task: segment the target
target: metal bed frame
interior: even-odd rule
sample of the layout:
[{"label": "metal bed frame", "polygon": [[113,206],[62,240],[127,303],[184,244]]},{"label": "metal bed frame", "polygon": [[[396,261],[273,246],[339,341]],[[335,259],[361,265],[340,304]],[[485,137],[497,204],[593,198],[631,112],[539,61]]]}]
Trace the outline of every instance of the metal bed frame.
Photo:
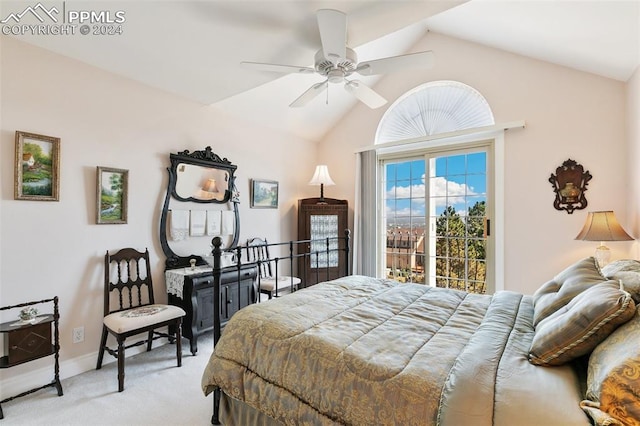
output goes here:
[{"label": "metal bed frame", "polygon": [[[329,281],[331,270],[335,273],[336,267],[330,267],[329,262],[321,267],[319,258],[321,254],[326,254],[328,260],[330,252],[337,252],[339,256],[344,255],[344,267],[342,271],[338,270],[338,276],[345,276],[350,275],[350,230],[346,229],[343,237],[338,237],[309,240],[301,240],[277,243],[269,243],[264,245],[277,248],[288,247],[288,255],[283,257],[274,257],[253,262],[243,262],[243,252],[248,255],[248,246],[239,246],[228,249],[222,249],[223,240],[219,237],[214,237],[212,241],[213,268],[214,320],[214,348],[220,338],[221,334],[220,309],[220,293],[221,259],[223,253],[232,252],[236,254],[236,267],[238,275],[238,291],[240,291],[240,275],[242,266],[253,265],[259,270],[263,263],[272,261],[275,265],[274,277],[277,284],[279,275],[284,276],[283,270],[287,269],[292,272],[294,263],[302,259],[315,265],[315,282]],[[217,387],[213,393],[213,412],[211,424],[219,424],[219,414],[221,390]],[[324,250],[309,251],[313,243],[319,243],[324,246]],[[259,281],[255,290],[256,297],[255,301],[259,301]],[[300,287],[304,288],[307,277],[301,276],[302,281]],[[240,298],[236,298],[240,309]],[[289,265],[285,269],[281,264]],[[260,281],[260,273],[256,279]],[[277,285],[276,283],[276,298],[277,294]],[[291,291],[300,290],[295,288]]]}]

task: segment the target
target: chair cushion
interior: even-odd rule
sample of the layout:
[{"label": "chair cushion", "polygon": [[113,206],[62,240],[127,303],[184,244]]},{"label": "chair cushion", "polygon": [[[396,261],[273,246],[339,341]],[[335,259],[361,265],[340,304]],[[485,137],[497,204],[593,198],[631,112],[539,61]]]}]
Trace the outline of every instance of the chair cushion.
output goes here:
[{"label": "chair cushion", "polygon": [[[300,283],[301,279],[297,277],[284,276],[280,276],[278,279],[278,289],[282,289],[287,287],[291,285],[296,285]],[[261,290],[274,291],[276,282],[275,278],[271,277],[265,278],[260,278],[260,286]]]},{"label": "chair cushion", "polygon": [[186,313],[182,308],[171,305],[153,304],[155,305],[147,305],[118,312],[113,313],[106,316],[103,321],[106,327],[116,333],[123,333],[166,321],[184,316]]}]

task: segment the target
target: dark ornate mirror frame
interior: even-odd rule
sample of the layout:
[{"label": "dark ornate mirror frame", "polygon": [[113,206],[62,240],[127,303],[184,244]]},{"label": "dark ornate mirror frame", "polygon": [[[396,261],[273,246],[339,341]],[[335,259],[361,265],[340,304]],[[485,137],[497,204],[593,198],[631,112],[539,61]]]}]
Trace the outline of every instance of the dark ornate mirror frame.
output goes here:
[{"label": "dark ornate mirror frame", "polygon": [[569,159],[556,169],[556,173],[550,176],[549,181],[552,185],[555,193],[554,207],[558,210],[566,210],[568,214],[572,214],[574,210],[585,209],[588,203],[585,197],[588,182],[591,180],[592,176],[589,172],[584,170],[583,166],[573,160]]},{"label": "dark ornate mirror frame", "polygon": [[[172,197],[176,200],[183,202],[225,204],[231,202],[235,217],[235,228],[230,247],[237,246],[240,230],[239,211],[238,207],[239,199],[235,184],[235,171],[237,167],[226,158],[222,158],[213,152],[209,146],[203,150],[199,150],[192,153],[187,150],[175,154],[171,153],[170,158],[171,165],[167,170],[169,174],[169,179],[165,198],[162,210],[160,224],[160,240],[163,251],[166,257],[165,264],[165,269],[172,269],[190,266],[190,260],[195,258],[197,266],[208,265],[201,255],[178,256],[170,247],[167,239],[167,225],[170,201]],[[221,169],[227,172],[229,176],[228,185],[223,198],[219,199],[204,200],[191,197],[183,198],[176,193],[177,171],[178,165],[183,163],[200,166],[207,168]]]}]

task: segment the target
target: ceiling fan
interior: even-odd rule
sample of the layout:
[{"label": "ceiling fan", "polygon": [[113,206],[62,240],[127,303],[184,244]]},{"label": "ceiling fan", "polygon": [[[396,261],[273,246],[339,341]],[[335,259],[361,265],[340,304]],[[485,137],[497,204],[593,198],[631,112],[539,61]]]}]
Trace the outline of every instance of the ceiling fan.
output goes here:
[{"label": "ceiling fan", "polygon": [[328,88],[328,83],[344,83],[344,89],[371,108],[378,108],[385,104],[387,100],[359,80],[350,78],[352,74],[357,73],[364,76],[374,75],[397,71],[409,68],[424,67],[429,67],[433,65],[434,56],[432,51],[427,51],[384,58],[358,63],[356,52],[347,46],[347,17],[343,12],[331,9],[320,9],[316,13],[322,48],[315,54],[313,67],[252,62],[244,62],[240,64],[259,70],[286,73],[318,74],[324,77],[324,81],[314,84],[290,104],[289,107],[302,107]]}]

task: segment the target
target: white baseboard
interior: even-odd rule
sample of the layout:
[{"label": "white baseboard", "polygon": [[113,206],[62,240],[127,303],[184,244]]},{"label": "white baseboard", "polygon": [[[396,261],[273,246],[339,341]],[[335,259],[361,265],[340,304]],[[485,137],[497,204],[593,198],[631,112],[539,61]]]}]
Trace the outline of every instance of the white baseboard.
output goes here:
[{"label": "white baseboard", "polygon": [[[32,389],[37,388],[52,382],[54,378],[54,357],[52,355],[42,359],[48,361],[49,365],[28,371],[28,372],[4,379],[2,379],[0,389],[0,401]],[[62,380],[95,369],[97,360],[98,352],[96,351],[91,353],[79,356],[68,360],[60,361],[60,380]],[[144,346],[127,349],[126,354],[126,359],[146,350]],[[103,365],[115,362],[115,358],[105,353]],[[154,348],[162,346],[163,345],[155,345]]]}]

